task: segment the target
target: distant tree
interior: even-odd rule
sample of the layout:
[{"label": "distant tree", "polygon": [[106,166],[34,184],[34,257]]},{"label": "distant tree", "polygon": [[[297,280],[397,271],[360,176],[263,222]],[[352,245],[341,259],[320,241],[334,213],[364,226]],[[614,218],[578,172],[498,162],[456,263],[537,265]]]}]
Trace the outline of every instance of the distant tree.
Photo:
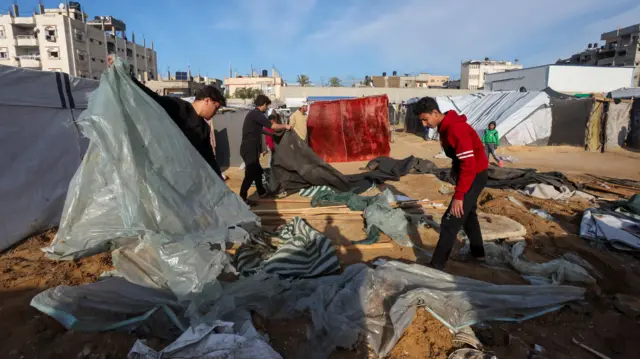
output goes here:
[{"label": "distant tree", "polygon": [[304,87],[309,85],[310,84],[310,80],[308,76],[303,74],[301,74],[297,76],[297,80],[296,80],[299,84],[300,86]]},{"label": "distant tree", "polygon": [[236,98],[243,99],[247,99],[247,93],[249,89],[245,88],[237,88],[234,94],[235,99]]},{"label": "distant tree", "polygon": [[342,87],[342,85],[341,80],[337,77],[331,77],[329,80],[329,86],[332,87]]}]

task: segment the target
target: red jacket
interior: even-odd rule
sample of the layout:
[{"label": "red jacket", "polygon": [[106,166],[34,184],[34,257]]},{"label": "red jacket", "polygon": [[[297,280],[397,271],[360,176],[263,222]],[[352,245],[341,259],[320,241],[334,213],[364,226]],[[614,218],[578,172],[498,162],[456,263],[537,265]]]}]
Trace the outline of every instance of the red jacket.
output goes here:
[{"label": "red jacket", "polygon": [[441,143],[446,155],[453,160],[452,169],[453,173],[457,180],[455,191],[453,198],[463,200],[465,194],[469,191],[477,173],[480,173],[488,168],[488,160],[484,150],[484,147],[477,133],[467,122],[467,118],[463,115],[459,115],[454,111],[447,111],[445,116],[438,129],[440,136]]},{"label": "red jacket", "polygon": [[[265,135],[265,142],[268,148],[273,152],[275,147],[274,144],[273,137],[270,135]],[[264,128],[264,131],[272,134],[275,132],[273,130],[268,128]]]}]

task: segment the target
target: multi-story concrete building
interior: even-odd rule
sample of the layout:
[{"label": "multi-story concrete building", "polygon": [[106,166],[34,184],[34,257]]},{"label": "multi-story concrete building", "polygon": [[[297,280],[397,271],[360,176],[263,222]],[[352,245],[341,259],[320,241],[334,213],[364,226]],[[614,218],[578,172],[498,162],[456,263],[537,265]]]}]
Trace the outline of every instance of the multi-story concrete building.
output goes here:
[{"label": "multi-story concrete building", "polygon": [[640,86],[640,24],[635,25],[608,32],[601,34],[601,40],[606,42],[601,47],[598,43],[589,44],[587,49],[570,57],[570,58],[558,61],[558,64],[623,67],[634,67],[632,86]]},{"label": "multi-story concrete building", "polygon": [[107,56],[112,53],[127,60],[135,74],[142,80],[157,78],[157,56],[152,43],[150,48],[146,48],[146,40],[139,46],[135,41],[135,35],[131,33],[131,42],[126,36],[126,24],[110,16],[101,16],[89,21],[87,14],[82,11],[79,3],[71,2],[69,6],[62,4],[57,9],[45,9],[43,5],[39,5],[38,12],[22,17],[17,5],[13,5],[8,15],[0,15],[0,65],[5,65],[52,71],[65,72],[77,77],[99,79],[101,73],[107,66]]},{"label": "multi-story concrete building", "polygon": [[276,69],[274,68],[270,77],[265,69],[259,74],[255,72],[247,76],[238,76],[236,72],[235,77],[228,77],[224,79],[224,86],[226,89],[229,96],[233,97],[237,89],[244,88],[260,89],[266,96],[275,97],[276,93],[276,88],[287,85]]},{"label": "multi-story concrete building", "polygon": [[504,72],[512,70],[522,69],[523,67],[517,60],[513,63],[509,61],[499,61],[486,59],[482,61],[471,60],[462,63],[461,68],[460,88],[465,89],[476,90],[484,88],[485,77],[488,74]]},{"label": "multi-story concrete building", "polygon": [[186,72],[176,72],[176,76],[172,76],[169,72],[166,77],[158,76],[157,79],[146,81],[145,85],[157,93],[164,96],[189,97],[194,95],[195,91],[207,85],[211,85],[223,92],[222,82],[221,80],[200,75],[192,76],[190,69]]},{"label": "multi-story concrete building", "polygon": [[[443,87],[445,83],[449,81],[449,76],[435,75],[426,73],[422,73],[412,76],[411,75],[397,76],[395,73],[391,76],[387,76],[384,72],[382,76],[375,76],[369,77],[373,87],[392,88],[417,88],[421,87],[426,88],[438,88]],[[365,79],[368,80],[369,76]]]}]

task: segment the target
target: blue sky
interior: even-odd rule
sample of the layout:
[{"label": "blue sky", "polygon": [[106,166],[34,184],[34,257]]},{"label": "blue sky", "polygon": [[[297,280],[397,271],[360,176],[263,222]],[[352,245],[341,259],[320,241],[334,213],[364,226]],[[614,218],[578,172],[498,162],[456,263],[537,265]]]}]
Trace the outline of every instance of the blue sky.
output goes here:
[{"label": "blue sky", "polygon": [[[599,40],[600,33],[640,22],[640,3],[636,0],[487,0],[481,1],[459,0],[218,0],[86,0],[80,2],[90,17],[97,15],[112,15],[126,22],[129,35],[133,30],[139,43],[143,35],[154,42],[158,55],[158,64],[160,72],[184,70],[191,64],[192,71],[221,78],[228,75],[230,63],[234,71],[247,74],[252,66],[256,69],[270,69],[273,64],[289,82],[293,82],[297,74],[306,73],[316,84],[336,75],[346,82],[395,70],[401,73],[427,72],[458,77],[461,61],[473,58],[518,59],[526,66],[542,65],[581,50],[587,43]],[[17,0],[22,12],[33,11],[38,0]],[[5,11],[13,1],[0,0],[0,10]],[[42,0],[46,7],[56,7],[59,1]]]}]

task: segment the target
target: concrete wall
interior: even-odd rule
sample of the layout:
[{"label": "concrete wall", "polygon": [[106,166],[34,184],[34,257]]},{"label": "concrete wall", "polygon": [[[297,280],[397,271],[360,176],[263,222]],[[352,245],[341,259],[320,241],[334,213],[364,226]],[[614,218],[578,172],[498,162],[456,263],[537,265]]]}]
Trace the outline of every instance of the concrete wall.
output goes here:
[{"label": "concrete wall", "polygon": [[380,88],[362,87],[358,88],[348,87],[310,87],[288,86],[286,87],[280,87],[276,88],[276,97],[279,99],[306,97],[313,96],[335,96],[358,97],[379,95],[386,94],[390,102],[394,102],[398,103],[416,97],[433,96],[459,96],[477,92],[479,91],[452,89],[438,89],[416,88]]},{"label": "concrete wall", "polygon": [[542,67],[537,67],[514,71],[490,74],[487,74],[485,81],[485,90],[490,91],[518,91],[522,86],[528,91],[539,91],[547,88],[547,75],[549,67],[547,66],[540,66]]},{"label": "concrete wall", "polygon": [[549,72],[549,77],[548,86],[557,91],[573,93],[606,93],[624,87],[631,87],[631,83],[634,69],[630,67],[596,67],[574,66],[551,66]]}]

